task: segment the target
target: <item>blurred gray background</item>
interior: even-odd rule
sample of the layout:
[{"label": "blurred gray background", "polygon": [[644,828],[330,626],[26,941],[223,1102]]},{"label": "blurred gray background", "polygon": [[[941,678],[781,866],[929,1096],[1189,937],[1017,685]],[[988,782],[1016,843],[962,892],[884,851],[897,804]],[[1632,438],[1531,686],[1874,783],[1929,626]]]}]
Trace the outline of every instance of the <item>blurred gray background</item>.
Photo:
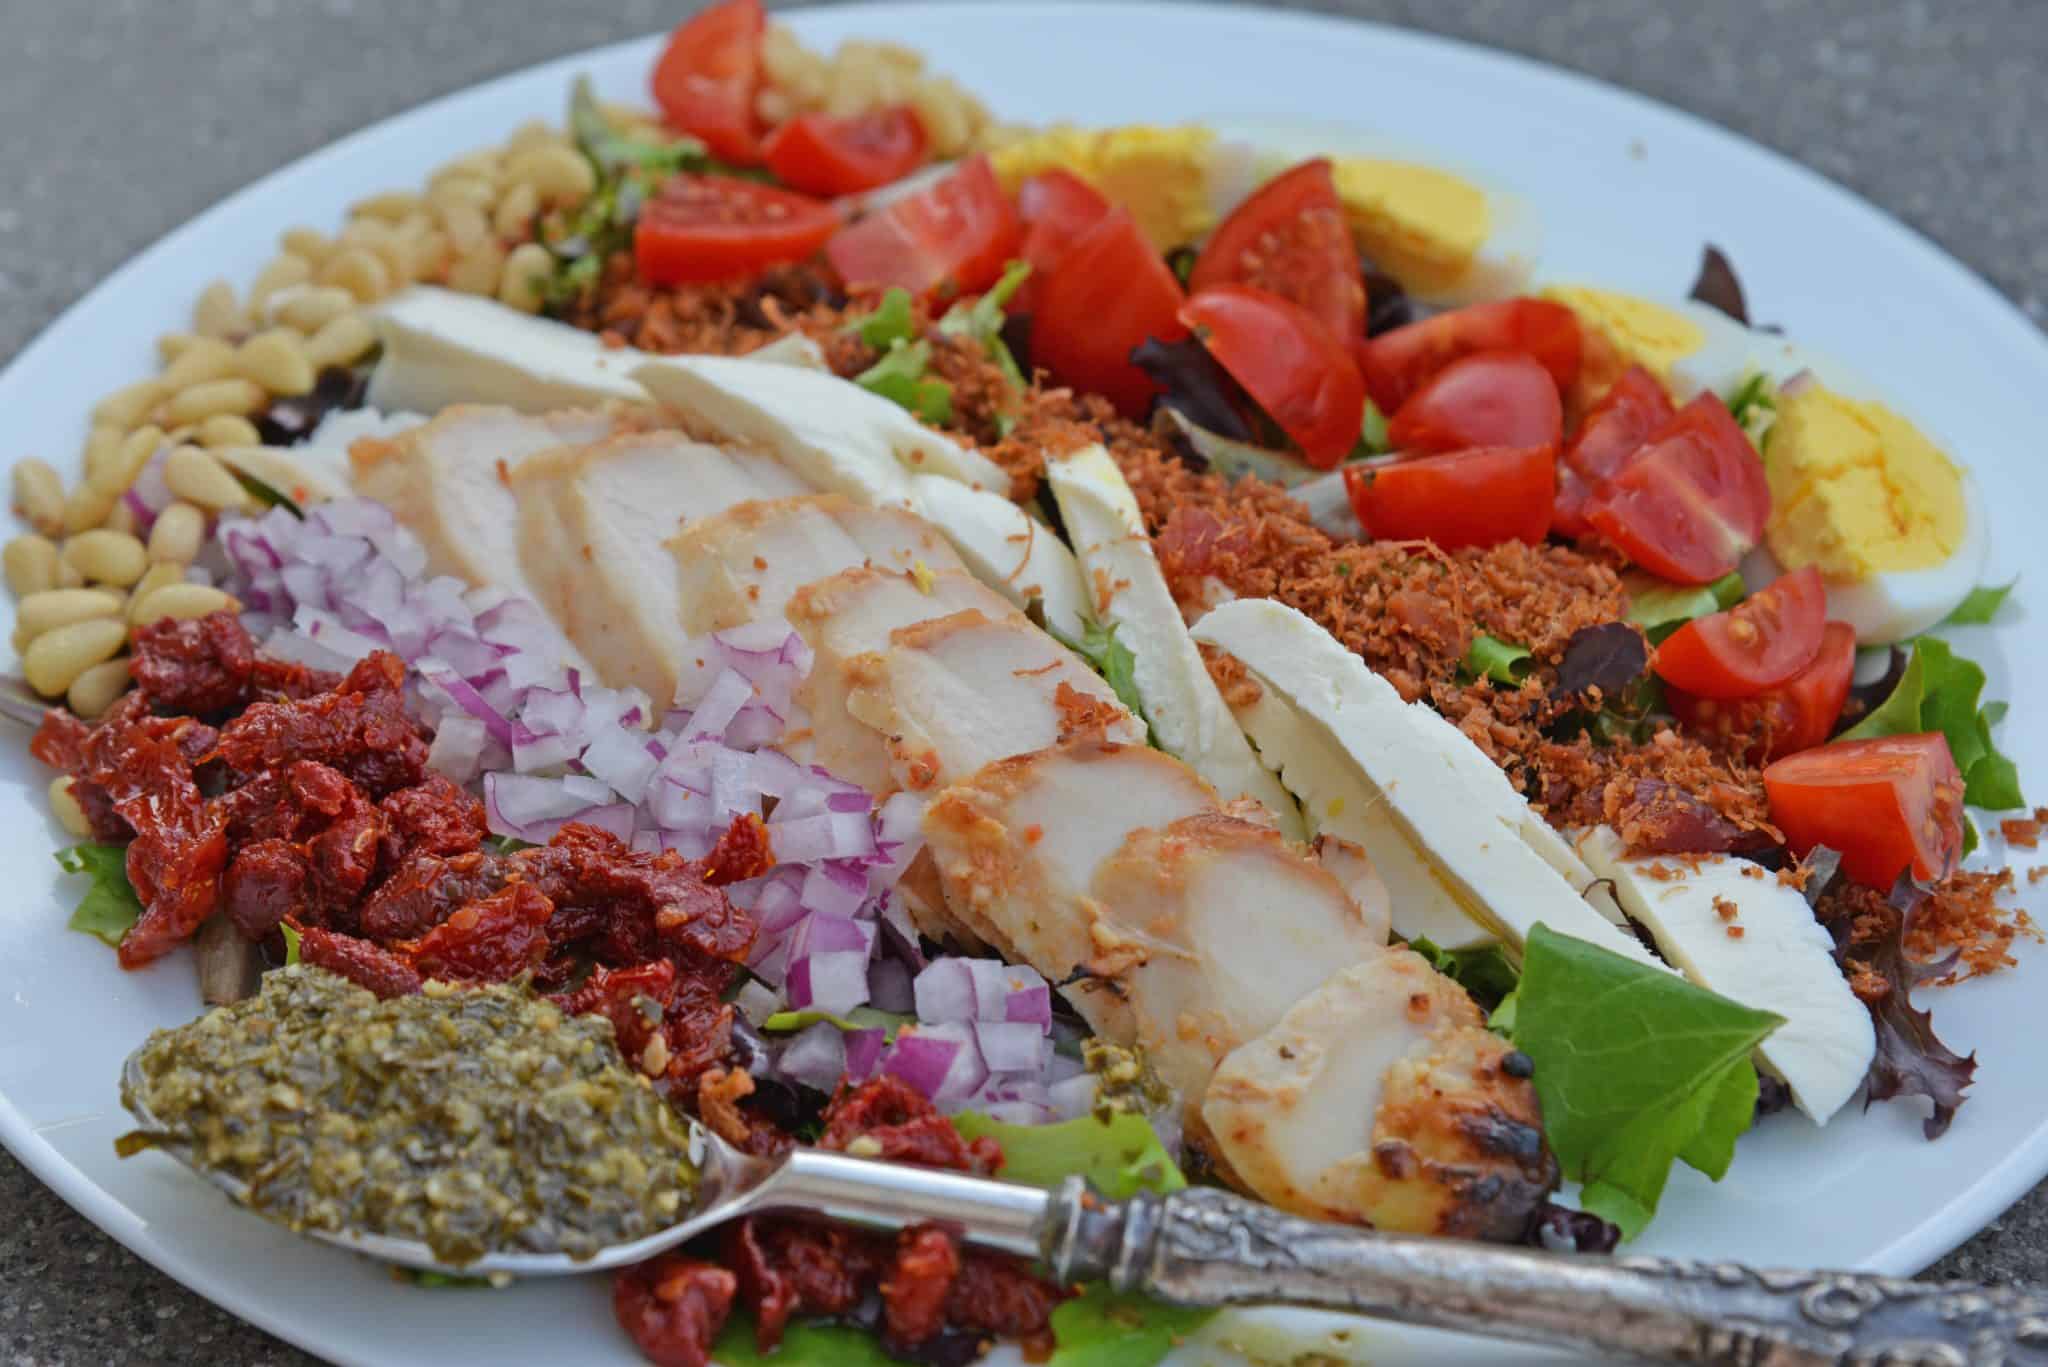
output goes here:
[{"label": "blurred gray background", "polygon": [[[671,27],[690,6],[685,0],[595,0],[553,5],[526,0],[10,0],[0,10],[0,195],[0,360],[11,355],[122,260],[229,192],[360,126],[494,75],[594,45]],[[1504,48],[1634,89],[1712,120],[1804,162],[1926,233],[2019,304],[2038,324],[2048,320],[2048,5],[2041,0],[1921,0],[1875,7],[1864,0],[1748,0],[1680,6],[1625,0],[1331,0],[1278,6],[1358,16]],[[223,1313],[125,1253],[0,1152],[0,1364],[303,1364],[313,1360]],[[1993,1280],[2048,1279],[2048,1189],[2044,1187],[1938,1266],[1937,1273]]]}]

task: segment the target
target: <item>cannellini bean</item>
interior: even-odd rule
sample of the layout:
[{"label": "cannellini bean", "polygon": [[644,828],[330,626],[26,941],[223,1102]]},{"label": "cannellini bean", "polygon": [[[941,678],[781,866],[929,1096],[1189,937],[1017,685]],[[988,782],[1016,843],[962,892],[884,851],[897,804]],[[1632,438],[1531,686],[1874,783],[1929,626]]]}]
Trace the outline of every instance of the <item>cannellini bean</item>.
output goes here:
[{"label": "cannellini bean", "polygon": [[126,620],[132,625],[137,621],[139,611],[153,593],[162,588],[187,582],[184,577],[186,566],[182,563],[154,563],[133,588],[127,603]]},{"label": "cannellini bean", "polygon": [[514,184],[531,184],[543,199],[556,202],[576,202],[587,196],[595,188],[595,173],[588,160],[569,148],[557,144],[536,147],[516,153],[507,164],[507,175]]},{"label": "cannellini bean", "polygon": [[497,290],[497,297],[502,303],[526,313],[538,312],[541,302],[540,288],[553,266],[553,256],[537,243],[528,242],[516,247],[506,259]]},{"label": "cannellini bean", "polygon": [[102,526],[121,494],[87,482],[80,482],[70,493],[64,503],[63,530],[68,534],[74,534]]},{"label": "cannellini bean", "polygon": [[191,562],[198,555],[204,536],[207,516],[196,505],[183,501],[173,503],[161,512],[152,526],[146,550],[151,563],[182,566]]},{"label": "cannellini bean", "polygon": [[377,220],[397,221],[416,211],[422,203],[421,195],[405,191],[392,191],[372,196],[358,202],[350,208],[352,216],[361,216]]},{"label": "cannellini bean", "polygon": [[234,374],[235,348],[218,338],[200,338],[165,369],[158,378],[166,390],[174,392],[193,385],[228,377]]},{"label": "cannellini bean", "polygon": [[140,526],[140,521],[135,509],[127,499],[121,498],[115,501],[108,513],[104,523],[105,530],[130,535],[136,535]]},{"label": "cannellini bean", "polygon": [[261,444],[261,433],[249,419],[240,415],[220,414],[206,419],[198,425],[196,435],[199,445],[208,448],[221,448]]},{"label": "cannellini bean", "polygon": [[193,583],[175,583],[156,589],[138,603],[131,614],[134,626],[145,626],[167,618],[184,620],[203,617],[219,611],[239,611],[240,604],[229,594],[212,586]]},{"label": "cannellini bean", "polygon": [[243,377],[275,395],[297,395],[309,392],[315,384],[315,369],[304,353],[304,345],[298,334],[287,328],[278,328],[257,335],[245,341],[235,354],[234,364]]},{"label": "cannellini bean", "polygon": [[439,207],[438,217],[450,245],[458,252],[466,252],[482,242],[491,231],[491,223],[483,209],[467,202],[454,202]]},{"label": "cannellini bean", "polygon": [[29,456],[16,462],[11,474],[11,501],[13,510],[37,531],[47,536],[63,531],[65,519],[65,495],[61,479],[54,468],[43,460]]},{"label": "cannellini bean", "polygon": [[197,334],[186,332],[174,332],[164,334],[157,339],[157,348],[160,360],[167,365],[175,361],[183,352],[200,339]]},{"label": "cannellini bean", "polygon": [[24,596],[17,605],[17,629],[22,639],[31,640],[48,631],[77,622],[104,617],[119,617],[123,603],[122,595],[103,589],[69,588],[61,587]]},{"label": "cannellini bean", "polygon": [[503,272],[507,252],[496,241],[487,239],[459,258],[449,269],[446,282],[449,288],[468,294],[481,295],[496,294]]},{"label": "cannellini bean", "polygon": [[121,429],[108,426],[93,426],[90,431],[83,452],[84,477],[87,481],[105,483],[109,477],[108,472],[115,464],[126,435]]},{"label": "cannellini bean", "polygon": [[232,286],[224,280],[216,279],[204,288],[195,303],[193,314],[193,330],[199,334],[218,338],[229,336],[241,328],[245,321],[244,311],[238,303]]},{"label": "cannellini bean", "polygon": [[497,204],[492,216],[492,227],[499,237],[514,240],[524,240],[532,235],[534,219],[540,209],[540,194],[532,184],[520,183],[513,186]]},{"label": "cannellini bean", "polygon": [[[58,587],[63,588],[84,588],[84,579],[73,567],[62,562],[60,556]],[[19,627],[16,634],[19,635]]]},{"label": "cannellini bean", "polygon": [[90,822],[72,790],[73,779],[69,776],[60,774],[52,780],[48,788],[48,802],[53,814],[67,833],[77,838],[88,838],[94,834]]},{"label": "cannellini bean", "polygon": [[118,389],[101,399],[92,411],[92,421],[97,425],[109,425],[125,430],[131,429],[144,420],[149,413],[168,394],[168,387],[156,379],[148,379]]},{"label": "cannellini bean", "polygon": [[300,226],[288,230],[280,236],[281,249],[303,259],[317,268],[334,251],[334,244],[324,235],[310,227]]},{"label": "cannellini bean", "polygon": [[213,380],[181,390],[166,403],[164,411],[170,422],[195,424],[218,414],[248,415],[263,407],[268,397],[262,386],[250,380],[238,377]]},{"label": "cannellini bean", "polygon": [[127,688],[131,678],[130,660],[123,655],[83,670],[74,678],[66,692],[66,700],[72,711],[82,718],[95,719],[102,715]]},{"label": "cannellini bean", "polygon": [[62,550],[63,558],[91,581],[123,587],[131,585],[141,578],[149,563],[143,543],[135,536],[104,528],[82,532],[68,539]]},{"label": "cannellini bean", "polygon": [[250,287],[248,297],[248,315],[260,317],[270,295],[289,287],[305,283],[313,277],[312,263],[294,254],[285,252],[273,259],[259,274]]},{"label": "cannellini bean", "polygon": [[165,479],[172,493],[178,498],[209,511],[244,507],[248,501],[247,491],[228,469],[215,456],[197,447],[181,446],[171,452],[164,467]]},{"label": "cannellini bean", "polygon": [[41,535],[31,533],[18,536],[8,541],[0,555],[0,564],[4,564],[5,578],[10,591],[18,600],[57,587],[59,572],[59,550],[53,541]]},{"label": "cannellini bean", "polygon": [[338,252],[323,267],[320,278],[321,283],[346,289],[360,303],[374,302],[390,291],[392,283],[389,268],[377,254],[361,247],[351,247]]},{"label": "cannellini bean", "polygon": [[315,285],[300,287],[273,300],[270,312],[274,320],[308,335],[357,307],[355,298],[346,290],[333,286]]},{"label": "cannellini bean", "polygon": [[305,351],[308,358],[317,368],[349,364],[368,352],[375,342],[375,335],[368,322],[359,313],[350,313],[334,319],[325,325],[306,342]]},{"label": "cannellini bean", "polygon": [[46,697],[61,697],[84,671],[114,656],[127,641],[127,628],[119,619],[100,617],[67,624],[35,636],[23,653],[23,673],[36,692]]},{"label": "cannellini bean", "polygon": [[467,175],[456,175],[435,183],[429,191],[428,201],[436,210],[444,210],[451,205],[462,204],[488,211],[499,197],[490,179]]},{"label": "cannellini bean", "polygon": [[104,492],[117,496],[132,488],[143,469],[167,438],[162,430],[153,425],[145,425],[126,435],[118,444],[110,456],[96,463],[88,455],[87,468],[87,483]]}]

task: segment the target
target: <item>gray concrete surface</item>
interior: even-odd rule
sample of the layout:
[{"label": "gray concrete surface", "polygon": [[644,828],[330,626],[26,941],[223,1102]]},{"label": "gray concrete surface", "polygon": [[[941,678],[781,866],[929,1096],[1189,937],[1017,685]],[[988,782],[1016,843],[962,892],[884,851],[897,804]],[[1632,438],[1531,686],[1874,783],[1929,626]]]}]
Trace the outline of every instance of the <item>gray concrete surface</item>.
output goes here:
[{"label": "gray concrete surface", "polygon": [[[10,355],[116,264],[229,191],[361,125],[508,69],[675,23],[683,0],[542,4],[527,0],[9,0],[0,14],[0,358]],[[1612,0],[1349,0],[1289,6],[1375,18],[1509,49],[1631,87],[1725,125],[1804,161],[1926,232],[2044,323],[2048,318],[2048,117],[2048,10],[2037,0],[1919,0],[1876,7],[1861,0],[1762,0],[1679,6]],[[312,1361],[189,1293],[116,1246],[0,1153],[0,1364],[298,1364]],[[2048,1188],[2034,1193],[1935,1270],[1991,1280],[2048,1279]]]}]

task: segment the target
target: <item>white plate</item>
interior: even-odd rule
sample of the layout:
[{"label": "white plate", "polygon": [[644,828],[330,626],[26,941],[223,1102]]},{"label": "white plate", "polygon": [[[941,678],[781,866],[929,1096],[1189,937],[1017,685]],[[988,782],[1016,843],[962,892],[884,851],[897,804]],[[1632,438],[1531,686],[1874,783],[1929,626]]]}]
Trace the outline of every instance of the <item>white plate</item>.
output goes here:
[{"label": "white plate", "polygon": [[[1997,578],[2030,568],[2009,625],[1956,638],[1990,670],[1992,698],[2048,671],[2048,646],[2025,630],[2026,600],[2044,589],[2034,517],[2048,502],[2035,399],[2048,372],[2048,346],[2013,307],[1924,239],[1797,165],[1689,117],[1575,76],[1442,40],[1360,25],[1245,11],[1092,4],[847,8],[788,16],[812,44],[860,34],[914,43],[1010,119],[1350,125],[1350,136],[1414,149],[1513,193],[1543,228],[1543,274],[1675,297],[1688,288],[1703,240],[1729,250],[1758,313],[1909,401],[1949,450],[1976,469],[1991,498]],[[116,1161],[118,1061],[152,1028],[187,1020],[199,1007],[186,960],[127,975],[99,942],[63,929],[75,889],[61,885],[49,852],[63,842],[42,801],[47,776],[13,743],[0,756],[0,861],[15,889],[0,917],[0,1140],[80,1211],[176,1279],[270,1331],[338,1362],[390,1364],[638,1360],[611,1322],[604,1285],[583,1279],[475,1295],[408,1289],[373,1267],[238,1214],[165,1160]],[[1641,1251],[1912,1273],[1967,1237],[2048,1173],[2048,1111],[2031,1070],[2031,1042],[2048,1030],[2048,995],[2028,976],[2038,965],[1933,996],[1943,1038],[1982,1062],[1971,1099],[1947,1138],[1927,1145],[1911,1104],[1841,1115],[1823,1134],[1788,1114],[1747,1139],[1719,1187],[1680,1169]],[[156,244],[66,314],[0,375],[13,452],[77,453],[92,402],[152,369],[155,336],[185,327],[192,299],[217,274],[247,283],[291,224],[337,227],[348,203],[377,190],[418,185],[438,162],[498,139],[527,117],[559,117],[572,75],[588,70],[608,96],[638,98],[657,43],[650,38],[555,62],[449,97],[355,135],[248,188]],[[1329,1341],[1323,1317],[1283,1317],[1281,1338],[1244,1324],[1230,1334],[1259,1357],[1285,1360],[1309,1347],[1375,1361],[1505,1360],[1500,1349],[1448,1351],[1444,1340],[1365,1327]],[[2009,720],[2003,742],[2037,785],[2048,781],[2048,724],[2024,705]]]}]

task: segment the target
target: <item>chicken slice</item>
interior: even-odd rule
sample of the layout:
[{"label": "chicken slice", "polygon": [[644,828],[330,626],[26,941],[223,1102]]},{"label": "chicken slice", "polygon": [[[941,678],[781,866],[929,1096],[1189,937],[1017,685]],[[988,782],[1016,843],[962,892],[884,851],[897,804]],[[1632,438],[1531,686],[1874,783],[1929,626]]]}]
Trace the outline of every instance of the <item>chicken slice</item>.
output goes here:
[{"label": "chicken slice", "polygon": [[1311,855],[1339,881],[1358,906],[1376,943],[1386,944],[1391,932],[1392,901],[1387,884],[1362,846],[1327,833],[1314,837],[1309,846]]},{"label": "chicken slice", "polygon": [[920,512],[948,537],[972,573],[1022,610],[1036,604],[1038,618],[1053,631],[1076,642],[1084,636],[1091,615],[1086,583],[1075,555],[1057,534],[1003,496],[941,476],[920,474],[913,478],[913,494]]},{"label": "chicken slice", "polygon": [[519,509],[519,551],[523,567],[543,606],[589,660],[605,684],[638,688],[659,703],[674,697],[686,639],[674,567],[662,543],[681,528],[745,501],[804,494],[808,488],[781,464],[758,453],[722,450],[671,431],[621,434],[589,446],[557,448],[522,461],[509,480]]},{"label": "chicken slice", "polygon": [[861,565],[900,570],[961,571],[965,569],[944,537],[924,520],[903,509],[866,507],[841,494],[817,494],[741,503],[687,527],[664,543],[672,559],[683,630],[692,637],[783,614],[791,595],[802,586]]},{"label": "chicken slice", "polygon": [[858,657],[848,665],[854,677],[846,702],[848,713],[886,739],[893,786],[922,794],[966,777],[992,761],[1040,750],[1077,735],[1092,734],[1120,743],[1143,743],[1144,727],[1080,658],[1004,604],[1007,617],[995,618],[970,610],[894,630],[889,648]]},{"label": "chicken slice", "polygon": [[350,463],[356,492],[384,503],[421,540],[429,556],[429,573],[454,575],[474,586],[492,585],[538,602],[540,597],[524,573],[518,553],[518,510],[509,482],[511,472],[527,458],[556,447],[584,445],[602,440],[618,430],[618,419],[595,412],[569,411],[531,417],[503,407],[464,406],[449,408],[434,419],[388,440],[361,440],[350,448]]},{"label": "chicken slice", "polygon": [[837,777],[877,792],[892,787],[890,756],[884,736],[853,718],[845,704],[861,672],[860,658],[889,647],[891,634],[900,628],[971,609],[997,621],[1018,616],[1002,596],[973,577],[952,571],[925,575],[860,566],[803,586],[789,598],[786,616],[815,652],[813,666],[797,696],[813,723],[814,760]]},{"label": "chicken slice", "polygon": [[1504,1070],[1512,1046],[1485,1029],[1483,1016],[1467,995],[1411,950],[1395,949],[1369,956],[1335,974],[1292,1006],[1276,1026],[1233,1051],[1216,1071],[1201,1107],[1204,1126],[1214,1148],[1237,1181],[1266,1201],[1311,1218],[1362,1221],[1383,1229],[1505,1240],[1519,1239],[1533,1211],[1557,1182],[1558,1168],[1543,1139],[1539,1101],[1531,1083]]}]

